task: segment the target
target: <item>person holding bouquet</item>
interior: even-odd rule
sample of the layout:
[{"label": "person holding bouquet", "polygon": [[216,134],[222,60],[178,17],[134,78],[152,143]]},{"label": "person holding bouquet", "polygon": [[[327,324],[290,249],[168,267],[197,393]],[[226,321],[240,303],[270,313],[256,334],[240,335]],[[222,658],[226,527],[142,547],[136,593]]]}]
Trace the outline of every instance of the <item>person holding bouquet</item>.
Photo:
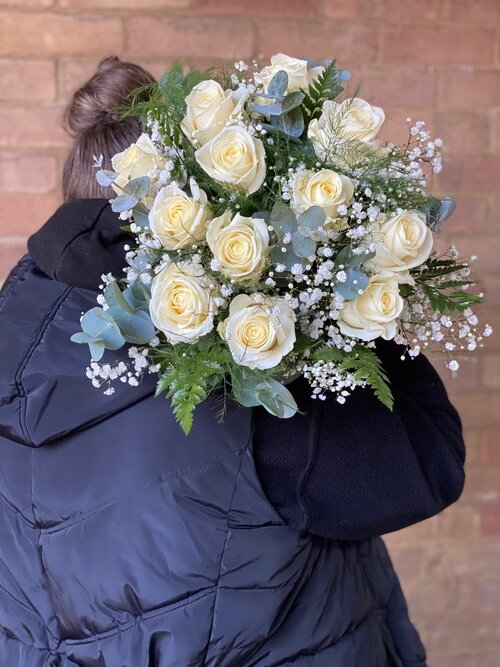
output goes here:
[{"label": "person holding bouquet", "polygon": [[[0,532],[0,664],[19,667],[153,667],[222,666],[425,667],[425,650],[409,618],[403,593],[380,535],[431,517],[458,499],[464,483],[464,448],[460,421],[432,364],[403,338],[422,298],[418,287],[431,278],[422,267],[431,256],[431,228],[441,214],[415,189],[420,174],[409,174],[389,204],[382,194],[400,157],[375,142],[384,112],[357,98],[339,111],[340,75],[331,64],[310,63],[280,55],[250,82],[241,62],[226,89],[207,74],[185,75],[175,68],[155,86],[145,70],[112,57],[102,62],[96,74],[74,95],[65,119],[75,140],[64,169],[64,203],[28,241],[29,254],[13,269],[0,294]],[[442,329],[414,329],[421,342]],[[143,133],[136,112],[142,112],[148,132]],[[154,395],[167,390],[173,405]]]}]

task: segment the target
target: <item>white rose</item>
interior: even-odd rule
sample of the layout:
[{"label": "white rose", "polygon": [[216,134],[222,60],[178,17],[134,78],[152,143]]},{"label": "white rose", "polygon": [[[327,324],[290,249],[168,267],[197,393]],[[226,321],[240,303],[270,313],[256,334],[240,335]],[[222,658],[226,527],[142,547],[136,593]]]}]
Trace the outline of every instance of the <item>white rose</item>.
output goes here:
[{"label": "white rose", "polygon": [[216,294],[216,287],[200,265],[187,261],[177,263],[172,262],[157,275],[153,278],[151,291],[150,312],[151,318],[156,328],[164,333],[167,339],[172,344],[181,343],[194,343],[202,336],[210,332],[213,328],[213,318],[216,312],[216,307],[213,298]]},{"label": "white rose", "polygon": [[255,293],[251,295],[240,294],[231,301],[228,318],[219,325],[219,333],[228,345],[234,360],[239,364],[254,369],[264,370],[277,366],[283,357],[292,350],[296,340],[295,329],[295,314],[285,299],[269,297],[259,293]]},{"label": "white rose", "polygon": [[181,128],[190,139],[202,145],[217,135],[225,126],[228,119],[236,117],[241,113],[244,103],[248,97],[248,92],[243,86],[236,91],[228,90],[224,91],[218,82],[210,79],[197,84],[186,98],[186,114],[181,123]]},{"label": "white rose", "polygon": [[112,184],[114,189],[119,195],[128,181],[144,176],[147,176],[150,171],[157,168],[162,169],[165,164],[165,160],[157,150],[148,135],[144,133],[139,138],[136,143],[131,144],[127,149],[113,156],[112,161],[112,167],[119,175]]},{"label": "white rose", "polygon": [[401,272],[418,266],[424,263],[432,253],[433,241],[432,233],[426,223],[426,217],[424,213],[414,210],[402,212],[381,222],[376,222],[373,234],[376,256],[370,261],[376,266],[394,272]]},{"label": "white rose", "polygon": [[262,219],[250,218],[237,214],[231,220],[231,212],[228,211],[221,216],[213,219],[208,226],[206,237],[209,246],[218,265],[217,270],[226,276],[240,282],[250,284],[258,281],[266,265],[269,252],[269,235],[266,222]]},{"label": "white rose", "polygon": [[329,158],[338,146],[339,140],[344,141],[356,140],[368,144],[374,139],[385,119],[384,111],[380,107],[375,107],[360,98],[352,98],[340,103],[328,100],[323,105],[322,113],[319,119],[313,119],[310,123],[308,129],[308,136],[313,144],[316,153],[320,158],[325,160]]},{"label": "white rose", "polygon": [[217,181],[234,185],[249,194],[256,192],[264,182],[266,174],[265,154],[264,147],[261,140],[250,135],[243,127],[233,126],[224,129],[217,135],[202,147],[196,151],[195,156],[198,163],[209,175]]},{"label": "white rose", "polygon": [[176,185],[168,185],[160,190],[155,199],[149,215],[150,228],[159,239],[164,247],[170,250],[181,248],[191,243],[195,243],[205,239],[206,226],[210,216],[210,209],[207,203],[206,193],[199,189],[197,198],[190,197]]},{"label": "white rose", "polygon": [[383,272],[371,278],[367,287],[362,294],[352,301],[346,301],[340,313],[337,323],[342,333],[348,336],[367,341],[380,337],[390,341],[396,335],[398,326],[398,318],[402,311],[404,303],[399,293],[399,282],[397,276],[388,272]]},{"label": "white rose", "polygon": [[337,209],[339,205],[344,204],[348,206],[352,201],[354,193],[354,185],[351,179],[330,169],[324,169],[317,172],[306,170],[296,173],[293,183],[291,203],[294,210],[300,213],[312,206],[317,205],[323,208],[327,217],[327,222],[336,219],[338,215]]},{"label": "white rose", "polygon": [[281,70],[286,72],[288,76],[288,83],[287,92],[290,92],[301,89],[306,89],[324,70],[324,66],[309,67],[307,61],[290,57],[284,54],[279,53],[271,57],[271,65],[264,67],[260,72],[255,74],[255,83],[263,85],[265,93],[268,91],[269,84],[276,73]]}]

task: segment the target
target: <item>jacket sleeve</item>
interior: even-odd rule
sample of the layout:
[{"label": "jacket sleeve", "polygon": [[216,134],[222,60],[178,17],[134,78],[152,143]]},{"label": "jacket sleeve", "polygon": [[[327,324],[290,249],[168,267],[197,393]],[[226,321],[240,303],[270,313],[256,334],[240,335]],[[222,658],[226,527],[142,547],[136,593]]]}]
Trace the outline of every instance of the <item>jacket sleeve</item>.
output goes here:
[{"label": "jacket sleeve", "polygon": [[308,383],[302,378],[293,383],[292,389],[302,413],[287,420],[278,420],[259,408],[255,412],[254,454],[260,480],[268,498],[282,517],[292,526],[325,537],[346,540],[365,539],[400,529],[436,514],[458,499],[463,488],[465,451],[459,416],[449,401],[439,376],[424,356],[401,360],[401,347],[392,342],[381,341],[376,348],[389,378],[395,402],[392,412],[382,405],[369,388],[357,388],[342,406],[331,396],[325,401],[311,400]]}]

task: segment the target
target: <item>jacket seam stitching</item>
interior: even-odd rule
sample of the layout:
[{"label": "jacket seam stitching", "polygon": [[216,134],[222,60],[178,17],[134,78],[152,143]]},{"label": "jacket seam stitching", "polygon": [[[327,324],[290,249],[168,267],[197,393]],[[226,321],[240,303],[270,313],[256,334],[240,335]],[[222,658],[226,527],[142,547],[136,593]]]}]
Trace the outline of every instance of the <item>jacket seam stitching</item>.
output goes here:
[{"label": "jacket seam stitching", "polygon": [[216,580],[214,584],[215,590],[210,626],[207,638],[207,645],[202,660],[202,664],[205,664],[211,642],[213,637],[214,621],[219,590],[220,590],[220,582],[222,569],[222,565],[228,542],[230,529],[229,520],[229,514],[231,511],[241,471],[244,456],[252,439],[252,435],[251,434],[245,448],[244,448],[240,455],[240,460],[227,512],[226,517],[226,534],[219,562],[219,566]]},{"label": "jacket seam stitching", "polygon": [[68,295],[73,289],[72,287],[67,287],[57,299],[41,324],[29,349],[15,374],[14,378],[18,393],[21,400],[19,419],[20,427],[25,438],[31,446],[35,446],[26,424],[26,415],[27,397],[23,383],[22,376],[33,355],[50,323],[63,303],[66,299]]}]

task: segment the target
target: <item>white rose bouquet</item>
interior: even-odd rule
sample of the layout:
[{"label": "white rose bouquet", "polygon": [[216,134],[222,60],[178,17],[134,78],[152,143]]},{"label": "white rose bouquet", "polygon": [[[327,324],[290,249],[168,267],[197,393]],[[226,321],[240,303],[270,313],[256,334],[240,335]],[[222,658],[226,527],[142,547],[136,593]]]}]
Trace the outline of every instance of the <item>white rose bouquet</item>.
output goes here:
[{"label": "white rose bouquet", "polygon": [[[194,408],[216,389],[247,407],[261,405],[278,417],[290,417],[298,410],[286,381],[302,374],[310,383],[312,395],[321,401],[331,391],[342,404],[354,388],[369,386],[389,409],[393,406],[390,388],[376,353],[377,338],[400,342],[402,355],[412,357],[435,341],[445,347],[449,369],[457,370],[456,353],[475,349],[492,328],[478,329],[478,320],[471,308],[482,296],[468,292],[473,285],[467,263],[459,260],[454,247],[439,255],[434,249],[434,236],[455,207],[451,198],[437,199],[426,193],[426,171],[441,170],[441,140],[431,140],[421,121],[409,128],[409,141],[401,148],[377,138],[384,121],[384,110],[343,92],[342,83],[349,77],[331,62],[312,62],[277,54],[265,68],[251,73],[245,63],[236,63],[233,73],[192,71],[186,75],[176,65],[160,79],[148,102],[136,104],[131,111],[143,117],[146,131],[135,144],[113,158],[110,170],[97,160],[97,180],[104,186],[112,185],[117,195],[111,204],[137,242],[126,250],[125,278],[106,275],[97,306],[81,317],[82,331],[71,337],[74,342],[89,344],[92,358],[87,374],[94,385],[112,394],[114,379],[137,386],[145,372],[158,373],[158,393],[165,391],[184,432],[190,432]],[[105,350],[117,350],[127,345],[124,359],[102,362]]]}]

